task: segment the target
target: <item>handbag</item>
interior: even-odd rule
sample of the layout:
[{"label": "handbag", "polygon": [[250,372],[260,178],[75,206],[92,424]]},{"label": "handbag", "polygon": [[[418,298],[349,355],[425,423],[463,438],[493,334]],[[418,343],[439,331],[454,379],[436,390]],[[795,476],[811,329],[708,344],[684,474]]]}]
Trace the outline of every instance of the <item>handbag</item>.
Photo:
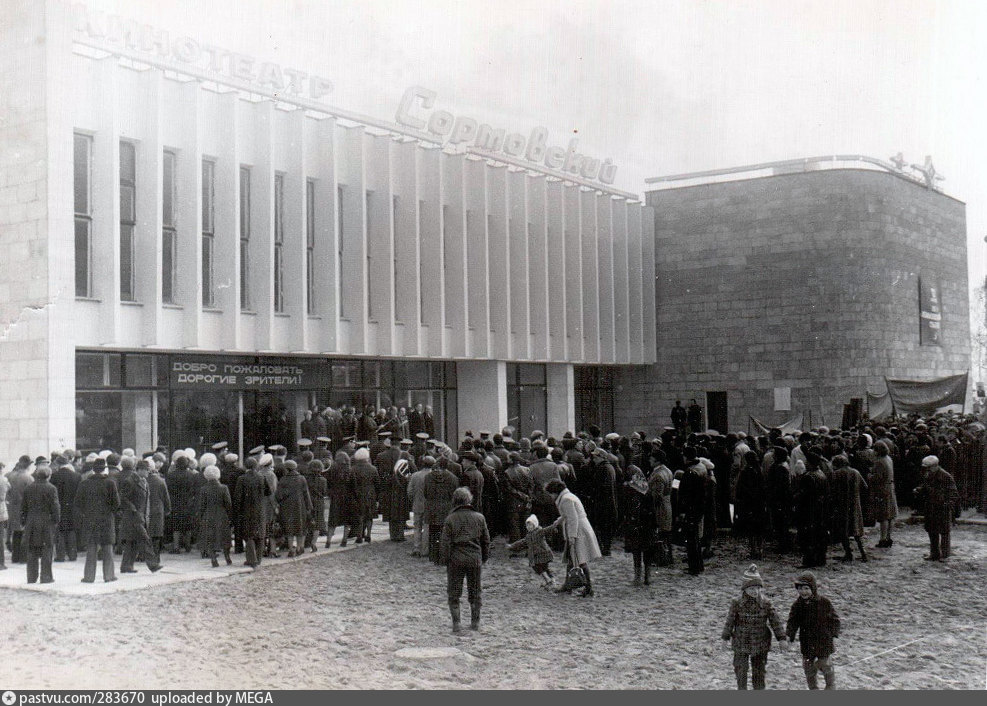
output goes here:
[{"label": "handbag", "polygon": [[586,586],[586,580],[583,571],[580,567],[577,566],[569,569],[566,578],[561,590],[565,591],[569,591]]}]

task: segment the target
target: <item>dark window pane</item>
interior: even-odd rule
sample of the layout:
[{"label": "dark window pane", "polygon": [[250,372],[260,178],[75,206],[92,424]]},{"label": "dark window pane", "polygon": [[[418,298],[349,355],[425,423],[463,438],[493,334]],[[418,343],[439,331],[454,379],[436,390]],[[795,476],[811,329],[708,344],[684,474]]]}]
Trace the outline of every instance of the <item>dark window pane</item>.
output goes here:
[{"label": "dark window pane", "polygon": [[135,189],[131,186],[121,186],[120,191],[120,216],[121,222],[132,223],[136,222]]},{"label": "dark window pane", "polygon": [[444,364],[441,362],[432,362],[429,364],[430,370],[430,386],[434,388],[443,388],[443,378],[444,380],[443,372]]},{"label": "dark window pane", "polygon": [[108,386],[113,388],[117,388],[121,387],[121,378],[122,358],[122,354],[107,354]]},{"label": "dark window pane", "polygon": [[522,364],[518,366],[520,374],[520,384],[527,385],[546,385],[546,367],[542,364]]},{"label": "dark window pane", "polygon": [[445,422],[444,426],[446,435],[444,441],[451,444],[459,438],[458,423],[457,392],[454,390],[445,391],[445,407],[444,412],[445,418]]},{"label": "dark window pane", "polygon": [[118,392],[77,392],[76,397],[76,441],[77,449],[84,454],[108,448],[120,449],[124,446],[121,434],[122,408],[122,394]]},{"label": "dark window pane", "polygon": [[213,200],[214,194],[214,182],[215,166],[213,162],[206,160],[202,161],[202,230],[205,232],[213,232],[214,214]]},{"label": "dark window pane", "polygon": [[78,214],[90,214],[91,149],[91,138],[83,135],[74,135],[74,211]]},{"label": "dark window pane", "polygon": [[77,388],[99,388],[104,387],[105,365],[104,358],[105,354],[97,353],[85,353],[81,352],[76,354],[75,364],[76,370],[76,384]]},{"label": "dark window pane", "polygon": [[83,297],[90,297],[90,228],[91,224],[88,219],[81,218],[75,220],[75,284],[76,296]]},{"label": "dark window pane", "polygon": [[517,384],[517,371],[518,367],[517,364],[511,363],[506,363],[506,380],[508,386]]},{"label": "dark window pane", "polygon": [[376,361],[364,361],[363,364],[362,385],[366,388],[376,388],[379,386],[378,375],[378,371],[379,363]]},{"label": "dark window pane", "polygon": [[126,360],[126,387],[149,387],[154,386],[153,371],[153,356],[149,355],[127,355]]},{"label": "dark window pane", "polygon": [[165,303],[174,303],[174,263],[176,244],[176,235],[174,231],[170,230],[164,230],[162,237],[162,298]]},{"label": "dark window pane", "polygon": [[163,224],[168,225],[174,225],[175,221],[174,207],[175,185],[175,154],[171,152],[165,151],[163,155],[163,191],[162,210]]},{"label": "dark window pane", "polygon": [[133,277],[134,257],[134,227],[130,225],[121,225],[120,232],[120,297],[122,301],[134,301],[134,281]]},{"label": "dark window pane", "polygon": [[204,306],[212,306],[214,302],[212,265],[213,257],[213,238],[210,236],[203,236],[202,241],[202,302]]},{"label": "dark window pane", "polygon": [[154,373],[156,380],[156,385],[159,387],[169,387],[169,359],[167,355],[160,355],[155,356]]},{"label": "dark window pane", "polygon": [[394,384],[393,379],[393,364],[389,361],[380,361],[378,364],[379,373],[378,382],[378,387],[390,391]]},{"label": "dark window pane", "polygon": [[394,383],[395,387],[412,390],[417,389],[427,389],[429,386],[429,368],[427,362],[407,361],[399,361],[394,363]]},{"label": "dark window pane", "polygon": [[[176,448],[192,447],[198,451],[219,441],[226,441],[235,449],[238,441],[238,392],[224,391],[220,392],[193,390],[172,391],[172,410],[173,416],[171,445]],[[246,407],[246,398],[252,393],[244,393]],[[245,442],[245,449],[251,448]]]},{"label": "dark window pane", "polygon": [[250,305],[249,288],[249,244],[246,240],[241,240],[240,245],[240,283],[241,287],[240,298],[241,309],[249,309]]},{"label": "dark window pane", "polygon": [[331,364],[332,370],[332,385],[334,388],[341,387],[359,387],[361,383],[360,370],[360,361],[335,361]]},{"label": "dark window pane", "polygon": [[120,172],[120,180],[132,183],[135,181],[135,162],[136,158],[135,151],[135,144],[121,140],[119,148]]},{"label": "dark window pane", "polygon": [[445,387],[454,389],[457,388],[457,380],[456,363],[452,362],[448,362],[444,364],[445,366]]}]

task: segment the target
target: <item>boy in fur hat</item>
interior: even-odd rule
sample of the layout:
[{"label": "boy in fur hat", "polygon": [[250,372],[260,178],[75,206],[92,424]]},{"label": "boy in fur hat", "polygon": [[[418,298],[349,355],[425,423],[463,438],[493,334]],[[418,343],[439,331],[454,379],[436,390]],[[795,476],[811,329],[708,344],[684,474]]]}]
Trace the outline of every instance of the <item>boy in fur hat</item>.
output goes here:
[{"label": "boy in fur hat", "polygon": [[796,580],[794,584],[799,596],[792,605],[787,623],[787,636],[793,641],[798,633],[803,661],[803,667],[809,689],[818,689],[817,677],[819,672],[823,673],[826,689],[835,689],[835,673],[831,657],[834,650],[834,638],[840,637],[840,619],[828,598],[819,595],[815,575],[810,571],[803,571]]},{"label": "boy in fur hat", "polygon": [[743,573],[742,595],[732,601],[721,637],[725,641],[730,641],[734,656],[734,669],[737,680],[738,689],[746,690],[749,665],[752,670],[753,689],[765,689],[766,664],[771,645],[772,630],[784,652],[788,644],[787,637],[777,613],[769,600],[762,596],[763,581],[755,564],[751,564],[748,570]]}]

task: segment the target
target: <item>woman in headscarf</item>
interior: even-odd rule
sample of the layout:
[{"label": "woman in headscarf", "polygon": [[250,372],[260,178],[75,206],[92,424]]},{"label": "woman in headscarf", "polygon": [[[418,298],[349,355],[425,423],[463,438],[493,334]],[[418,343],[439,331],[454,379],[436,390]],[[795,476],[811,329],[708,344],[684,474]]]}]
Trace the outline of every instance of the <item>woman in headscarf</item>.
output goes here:
[{"label": "woman in headscarf", "polygon": [[203,470],[204,481],[198,496],[198,515],[200,519],[200,529],[203,534],[200,543],[201,548],[207,553],[213,567],[218,567],[217,553],[221,550],[228,565],[232,564],[229,547],[231,528],[230,518],[232,510],[231,496],[228,488],[219,482],[220,472],[218,466],[210,465]]},{"label": "woman in headscarf", "polygon": [[624,485],[624,525],[625,535],[624,550],[633,555],[634,575],[633,586],[642,585],[642,569],[644,585],[650,585],[650,566],[655,561],[660,542],[658,535],[656,499],[649,483],[650,471],[647,473],[635,464],[630,464],[627,470],[631,477]]},{"label": "woman in headscarf", "polygon": [[880,548],[888,548],[892,546],[891,527],[898,513],[895,491],[893,462],[890,456],[887,444],[881,440],[874,445],[875,458],[869,477],[865,481],[870,490],[870,504],[874,519],[879,523],[881,539],[876,546]]}]

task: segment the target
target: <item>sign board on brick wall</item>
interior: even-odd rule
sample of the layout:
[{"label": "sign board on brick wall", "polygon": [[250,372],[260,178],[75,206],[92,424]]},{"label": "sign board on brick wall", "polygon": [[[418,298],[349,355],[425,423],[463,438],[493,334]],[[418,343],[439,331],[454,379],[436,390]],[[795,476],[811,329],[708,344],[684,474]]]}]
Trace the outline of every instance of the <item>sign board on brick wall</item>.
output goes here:
[{"label": "sign board on brick wall", "polygon": [[942,324],[941,295],[938,277],[931,275],[919,276],[920,331],[920,344],[941,346]]},{"label": "sign board on brick wall", "polygon": [[774,390],[774,411],[791,411],[791,387],[776,387]]}]

